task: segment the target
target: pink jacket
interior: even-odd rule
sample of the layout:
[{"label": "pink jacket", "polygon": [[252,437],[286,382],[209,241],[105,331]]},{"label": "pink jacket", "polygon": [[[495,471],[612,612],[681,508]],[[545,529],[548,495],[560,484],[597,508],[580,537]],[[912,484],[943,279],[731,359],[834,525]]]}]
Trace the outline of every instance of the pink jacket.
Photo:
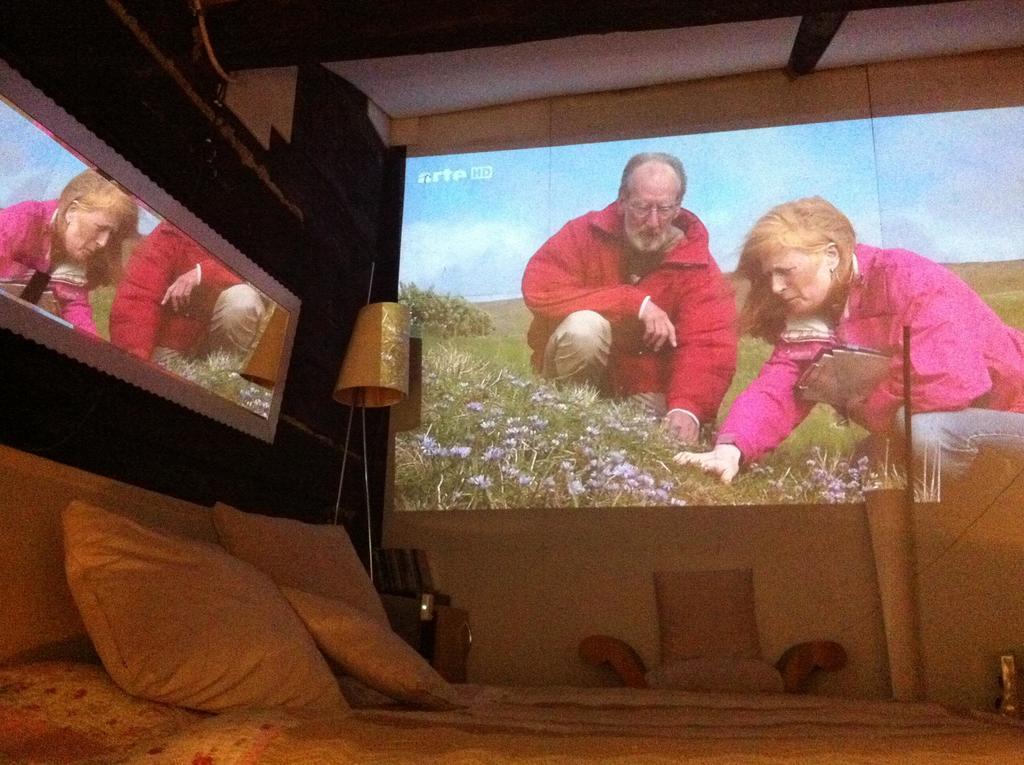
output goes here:
[{"label": "pink jacket", "polygon": [[[565,317],[576,310],[594,310],[611,322],[613,339],[608,371],[612,393],[617,396],[656,391],[665,392],[667,407],[686,409],[703,421],[714,419],[735,370],[737,346],[734,294],[709,252],[707,231],[695,214],[682,209],[675,224],[686,232],[686,240],[666,254],[663,262],[634,285],[624,282],[626,253],[617,202],[570,221],[534,254],[525,268],[522,287],[525,303],[534,316],[526,338],[533,351],[533,365],[539,371],[549,336]],[[638,316],[641,303],[647,295],[672,318],[677,334],[677,348],[666,347],[656,354],[645,350],[642,341],[643,328]]]},{"label": "pink jacket", "polygon": [[903,326],[910,326],[912,411],[957,411],[972,406],[1004,411],[1024,411],[1024,333],[1006,325],[969,286],[948,269],[907,250],[885,250],[858,244],[855,250],[859,272],[854,281],[843,318],[835,329],[835,343],[791,343],[780,340],[757,376],[736,400],[720,428],[718,443],[733,443],[741,450],[744,462],[753,462],[779,445],[811,410],[812,404],[799,399],[795,391],[797,379],[818,352],[829,345],[853,345],[885,352],[891,356],[890,373],[865,400],[858,422],[872,432],[884,432],[893,427],[895,414],[902,404]]},{"label": "pink jacket", "polygon": [[[49,273],[53,265],[51,261],[51,222],[59,200],[22,202],[0,210],[0,282],[24,284],[38,271]],[[52,279],[47,287],[53,294],[58,306],[60,316],[77,328],[97,335],[83,272],[80,279],[74,277],[74,269],[69,269],[64,276]]]}]

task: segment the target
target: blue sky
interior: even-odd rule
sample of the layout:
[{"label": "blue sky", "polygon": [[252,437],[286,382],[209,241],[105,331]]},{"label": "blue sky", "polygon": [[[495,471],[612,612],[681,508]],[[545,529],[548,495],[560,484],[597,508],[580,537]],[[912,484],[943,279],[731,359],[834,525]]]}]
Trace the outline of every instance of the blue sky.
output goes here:
[{"label": "blue sky", "polygon": [[[0,209],[22,201],[33,200],[48,200],[57,198],[68,181],[89,166],[42,130],[31,120],[0,98]],[[152,230],[160,220],[147,210],[140,208],[139,231],[144,234]]]},{"label": "blue sky", "polygon": [[442,292],[477,299],[518,296],[522,271],[531,254],[567,220],[614,201],[624,161],[635,152],[656,150],[674,153],[684,162],[689,180],[684,206],[696,213],[709,228],[712,253],[725,271],[733,271],[744,235],[760,214],[779,202],[813,194],[825,196],[850,217],[862,243],[911,249],[941,262],[1024,259],[1024,108],[1009,108],[883,118],[580,145],[408,159],[407,168],[400,280]]}]

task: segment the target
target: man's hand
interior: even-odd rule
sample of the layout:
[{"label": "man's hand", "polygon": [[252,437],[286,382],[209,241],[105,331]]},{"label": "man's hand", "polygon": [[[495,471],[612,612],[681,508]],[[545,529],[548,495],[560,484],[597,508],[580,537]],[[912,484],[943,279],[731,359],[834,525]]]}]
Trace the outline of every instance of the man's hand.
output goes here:
[{"label": "man's hand", "polygon": [[666,342],[674,349],[677,345],[676,333],[674,325],[667,313],[649,299],[640,314],[640,319],[644,324],[645,329],[644,336],[644,344],[653,351],[658,352]]},{"label": "man's hand", "polygon": [[201,280],[198,271],[193,268],[179,276],[167,289],[160,304],[165,306],[169,301],[173,310],[178,311],[186,307],[190,300],[191,293]]},{"label": "man's hand", "polygon": [[679,452],[673,458],[678,464],[696,466],[705,472],[714,473],[721,479],[723,483],[729,484],[739,471],[741,456],[739,448],[732,444],[718,444],[712,451],[700,453],[690,452]]},{"label": "man's hand", "polygon": [[682,410],[673,410],[666,414],[663,423],[670,436],[682,444],[686,445],[696,443],[699,438],[700,432],[699,425],[692,415]]}]

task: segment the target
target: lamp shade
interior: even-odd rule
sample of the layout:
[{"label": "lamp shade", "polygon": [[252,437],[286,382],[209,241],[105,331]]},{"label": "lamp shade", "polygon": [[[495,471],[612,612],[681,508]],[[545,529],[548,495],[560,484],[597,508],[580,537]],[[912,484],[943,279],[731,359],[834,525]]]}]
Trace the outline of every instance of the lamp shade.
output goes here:
[{"label": "lamp shade", "polygon": [[340,403],[371,407],[390,406],[400,401],[408,393],[409,377],[409,338],[410,316],[407,307],[395,302],[380,302],[366,305],[359,312],[355,325],[333,394],[334,399]]},{"label": "lamp shade", "polygon": [[393,430],[397,432],[412,430],[420,426],[422,419],[422,337],[411,335],[409,341],[409,387],[407,396],[392,409],[390,417]]},{"label": "lamp shade", "polygon": [[263,387],[272,388],[277,384],[281,360],[289,318],[289,313],[279,306],[275,306],[268,322],[259,340],[244,369],[240,374],[246,379]]}]

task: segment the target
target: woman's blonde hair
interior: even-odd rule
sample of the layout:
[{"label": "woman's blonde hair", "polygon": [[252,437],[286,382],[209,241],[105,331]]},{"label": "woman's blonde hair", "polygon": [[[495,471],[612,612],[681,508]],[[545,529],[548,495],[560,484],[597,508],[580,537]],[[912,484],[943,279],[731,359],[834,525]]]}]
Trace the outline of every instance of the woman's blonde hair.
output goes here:
[{"label": "woman's blonde hair", "polygon": [[91,168],[82,172],[70,180],[60,194],[54,225],[56,252],[64,255],[64,235],[67,229],[67,212],[74,205],[87,212],[99,210],[112,212],[117,222],[116,228],[111,234],[105,247],[90,257],[85,265],[87,289],[117,282],[121,277],[123,250],[126,240],[138,237],[138,208],[134,200],[115,183]]},{"label": "woman's blonde hair", "polygon": [[743,331],[774,343],[784,328],[786,320],[785,305],[772,293],[770,277],[763,272],[762,264],[767,258],[784,251],[798,250],[810,257],[821,258],[828,245],[835,245],[839,258],[834,282],[825,305],[826,318],[838,319],[846,299],[853,270],[853,254],[856,241],[853,226],[845,215],[823,198],[814,196],[783,203],[772,208],[757,221],[745,239],[736,273],[750,281],[750,290],[740,314],[740,321]]}]

